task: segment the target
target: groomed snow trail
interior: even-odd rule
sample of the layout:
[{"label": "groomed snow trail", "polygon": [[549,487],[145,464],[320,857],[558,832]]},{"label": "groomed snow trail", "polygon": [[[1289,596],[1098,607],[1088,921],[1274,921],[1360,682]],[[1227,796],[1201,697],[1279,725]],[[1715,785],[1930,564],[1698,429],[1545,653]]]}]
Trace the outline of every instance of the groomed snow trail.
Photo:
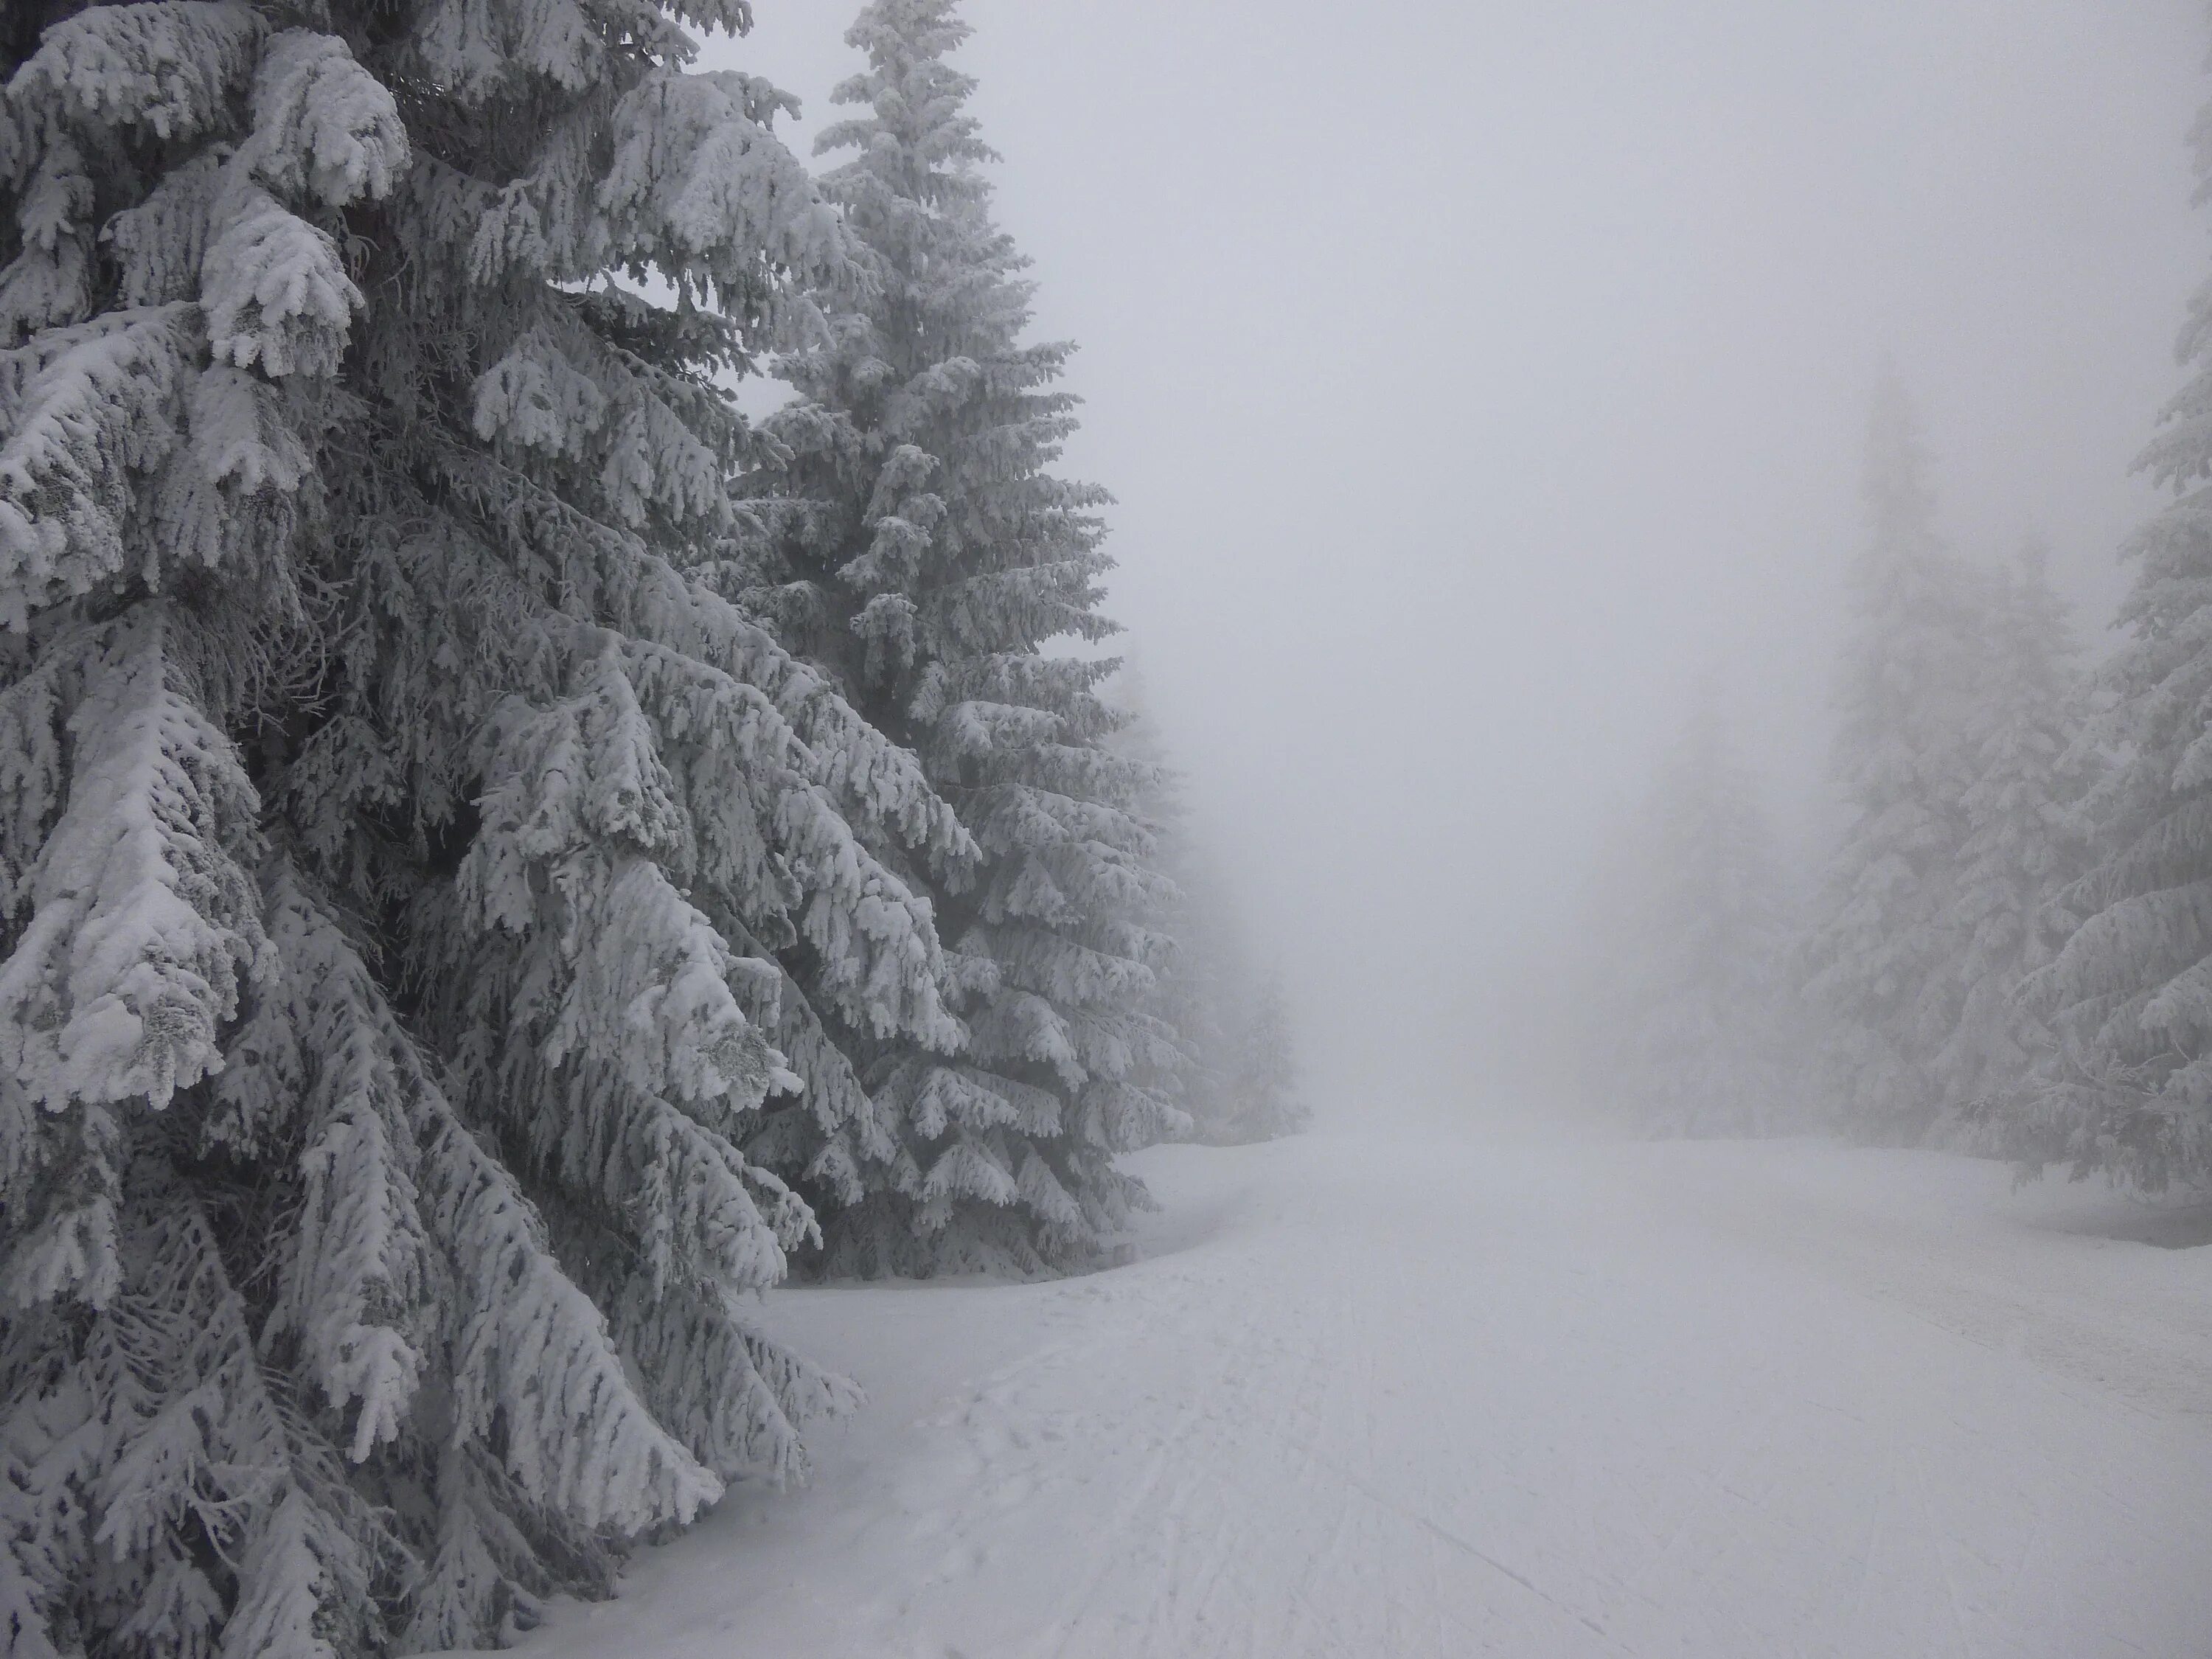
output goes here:
[{"label": "groomed snow trail", "polygon": [[1061,1284],[830,1289],[780,1294],[769,1317],[801,1351],[858,1376],[872,1403],[823,1443],[813,1484],[798,1493],[738,1492],[693,1534],[638,1559],[620,1602],[562,1608],[524,1659],[1253,1659],[1630,1656],[2203,1659],[2212,1633],[2212,1250],[2167,1251],[2093,1236],[2122,1206],[2078,1188],[2010,1192],[2004,1170],[1962,1160],[1810,1145],[1511,1148],[1316,1137],[1250,1150],[1163,1149],[1142,1163],[1167,1205],[1133,1266]]}]

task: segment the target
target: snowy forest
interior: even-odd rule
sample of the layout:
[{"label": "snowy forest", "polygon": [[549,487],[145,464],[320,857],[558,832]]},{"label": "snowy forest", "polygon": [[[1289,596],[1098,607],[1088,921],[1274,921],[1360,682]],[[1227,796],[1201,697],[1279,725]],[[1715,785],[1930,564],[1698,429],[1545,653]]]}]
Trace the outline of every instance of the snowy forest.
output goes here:
[{"label": "snowy forest", "polygon": [[[1151,164],[1117,107],[1096,166],[1024,176],[983,112],[1027,131],[1088,72],[1083,49],[1000,106],[970,63],[988,3],[781,0],[838,56],[827,100],[790,94],[747,0],[0,0],[0,1646],[17,1659],[367,1659],[513,1646],[552,1654],[1735,1654],[1917,1652],[1936,1562],[1965,1653],[2184,1653],[2209,1641],[2206,1280],[2194,1258],[2064,1255],[2212,1212],[2212,304],[2189,307],[2179,392],[2136,410],[2150,515],[2126,542],[2117,616],[2084,606],[2080,522],[1954,540],[1915,353],[1851,353],[1832,465],[1856,477],[1829,623],[1776,648],[1818,668],[1823,769],[1776,774],[1743,664],[1682,627],[1681,662],[1616,689],[1601,626],[1479,621],[1515,590],[1502,542],[1421,570],[1395,456],[1459,494],[1571,472],[1454,439],[1449,463],[1345,374],[1449,374],[1388,331],[1388,244],[1312,228],[1286,324],[1237,261],[1277,185],[1169,159],[1148,193],[1114,173]],[[1875,1412],[1888,1478],[1939,1441],[1900,1565],[1819,1539],[1761,1556],[1714,1492],[1836,1491],[1871,1454],[1784,1420],[1871,1352],[1917,1369]],[[2013,1510],[2045,1515],[2094,1468],[2136,1486],[2135,1577],[2092,1594],[2100,1512],[1991,1542],[1989,1457],[1910,1413],[1950,1386],[2001,1449],[2037,1445]],[[1152,306],[1160,419],[1130,419],[1128,355],[1109,357],[1102,422],[1051,299],[1063,274]],[[1527,1144],[1487,1149],[1421,1078],[1475,1095],[1491,1032],[1512,1024],[1545,1066]],[[999,186],[1022,206],[1130,197],[1206,225],[1205,255],[1079,227],[1034,267]],[[1131,30],[1288,110],[1277,40],[1145,9]],[[1519,693],[1553,674],[1669,731],[1657,758],[1562,738]],[[1767,1279],[1820,1255],[1860,1262],[1850,1322],[1741,1322],[1803,1299]],[[1147,470],[1131,507],[1081,474],[1140,445],[1196,470],[1173,515]],[[1569,811],[1480,744],[1518,721],[1558,771],[1605,775]],[[1647,1241],[1696,1223],[1738,1242],[1662,1294]],[[1684,1418],[1637,1440],[1612,1389],[1647,1372]],[[1182,111],[1191,144],[1278,149],[1277,128]],[[1888,1487],[1790,1523],[1881,1537]],[[1364,193],[1333,153],[1285,199],[1322,204]],[[1203,390],[1259,359],[1296,362],[1280,386]],[[1855,1204],[1875,1218],[1831,1250],[1805,1230]],[[1522,872],[1489,823],[1513,823],[1555,860]],[[1163,515],[1222,545],[1158,556]],[[1171,344],[1174,318],[1202,318],[1221,355]],[[1498,646],[1506,630],[1542,641],[1539,675]],[[2199,196],[2212,193],[2212,114],[2196,129]]]},{"label": "snowy forest", "polygon": [[[402,1653],[498,1641],[554,1589],[605,1589],[623,1541],[690,1520],[736,1479],[799,1471],[807,1425],[851,1403],[851,1386],[757,1329],[747,1294],[799,1275],[1068,1268],[1147,1200],[1115,1156],[1172,1135],[1264,1136],[1288,1125],[1279,1013],[1174,945],[1173,773],[1111,696],[1113,658],[1043,647],[1107,640],[1099,490],[1051,470],[1075,416],[1060,345],[1028,341],[1025,262],[994,222],[949,0],[878,0],[852,27],[860,64],[816,173],[777,140],[783,94],[749,75],[687,72],[696,27],[745,28],[747,7],[577,0],[308,7],[162,0],[11,14],[0,167],[8,223],[0,282],[5,962],[0,1620],[13,1655]],[[794,395],[763,421],[737,412],[733,384],[772,371]]]},{"label": "snowy forest", "polygon": [[2199,908],[2212,850],[2191,806],[2212,776],[2212,746],[2202,725],[2212,665],[2200,642],[2212,533],[2198,486],[2212,474],[2212,349],[2193,324],[2182,349],[2198,375],[2166,410],[2140,466],[2176,496],[2126,550],[2137,574],[2108,657],[2086,662],[2079,623],[2051,585],[2048,550],[2033,540],[2007,561],[1974,562],[1947,546],[1936,530],[1935,471],[1907,391],[1893,377],[1876,393],[1864,452],[1863,546],[1850,573],[1850,635],[1839,670],[1832,786],[1844,819],[1823,865],[1793,870],[1711,689],[1698,699],[1601,882],[1593,934],[1605,941],[1589,981],[1590,1091],[1650,1134],[1738,1136],[1829,1128],[1874,1145],[1942,1147],[2116,1180],[2148,1193],[2212,1185],[2212,1100],[2197,1054],[2212,1023],[2212,914]]}]

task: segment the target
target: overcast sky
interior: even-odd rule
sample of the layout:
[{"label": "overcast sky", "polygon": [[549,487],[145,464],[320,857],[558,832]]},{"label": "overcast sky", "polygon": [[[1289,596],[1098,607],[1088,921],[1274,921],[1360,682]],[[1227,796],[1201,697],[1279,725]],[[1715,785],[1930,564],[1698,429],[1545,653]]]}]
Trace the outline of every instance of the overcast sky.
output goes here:
[{"label": "overcast sky", "polygon": [[[997,149],[1000,219],[1037,263],[1039,332],[1080,343],[1072,377],[1088,409],[1067,469],[1115,491],[1113,602],[1209,840],[1230,862],[1254,939],[1290,975],[1317,1101],[1342,1109],[1496,1099],[1533,1089],[1554,1039],[1544,1017],[1582,871],[1672,732],[1698,676],[1722,674],[1787,824],[1814,834],[1842,568],[1856,538],[1856,450],[1868,392],[1886,356],[1920,398],[1955,545],[1996,556],[2041,533],[2094,641],[2123,587],[2115,548],[2152,499],[2128,469],[2177,380],[2171,344],[2207,258],[2184,139],[2201,98],[2208,30],[2199,0],[968,0],[977,112]],[[759,0],[753,36],[710,51],[801,96],[803,150],[855,57],[840,39],[857,0]]]}]

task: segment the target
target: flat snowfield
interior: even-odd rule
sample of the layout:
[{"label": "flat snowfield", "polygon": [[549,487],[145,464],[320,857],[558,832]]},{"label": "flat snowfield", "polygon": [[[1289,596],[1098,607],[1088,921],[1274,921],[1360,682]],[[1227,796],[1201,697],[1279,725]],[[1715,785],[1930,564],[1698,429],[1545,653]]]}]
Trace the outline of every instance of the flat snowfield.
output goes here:
[{"label": "flat snowfield", "polygon": [[2212,1651],[2212,1254],[2098,1236],[2188,1222],[2058,1182],[2014,1194],[2002,1168],[1944,1156],[1863,1152],[1813,1144],[1499,1148],[1315,1136],[1254,1150],[1163,1149],[1137,1162],[1164,1202],[1133,1265],[1064,1283],[842,1288],[780,1293],[769,1320],[805,1353],[855,1375],[872,1401],[849,1424],[822,1431],[811,1486],[787,1494],[739,1490],[689,1537],[637,1558],[619,1602],[561,1607],[524,1659],[970,1659],[1628,1656],[2203,1659]]}]

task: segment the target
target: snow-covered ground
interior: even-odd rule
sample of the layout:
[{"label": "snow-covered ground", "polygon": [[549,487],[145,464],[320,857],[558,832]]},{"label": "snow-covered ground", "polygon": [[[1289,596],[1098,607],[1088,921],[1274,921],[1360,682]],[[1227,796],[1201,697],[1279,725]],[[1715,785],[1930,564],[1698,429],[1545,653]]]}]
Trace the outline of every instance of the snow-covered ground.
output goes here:
[{"label": "snow-covered ground", "polygon": [[2144,1219],[2124,1200],[2057,1182],[2013,1194],[2004,1170],[1942,1156],[1860,1152],[1817,1145],[1515,1147],[1313,1136],[1255,1150],[1162,1149],[1139,1162],[1166,1204],[1133,1265],[1069,1283],[799,1290],[771,1304],[777,1330],[867,1387],[870,1407],[822,1438],[815,1480],[795,1493],[738,1492],[691,1535],[637,1559],[617,1603],[562,1607],[524,1659],[953,1659],[1632,1656],[2200,1659],[2212,1650],[2212,1249],[2169,1250],[2097,1235]]}]

